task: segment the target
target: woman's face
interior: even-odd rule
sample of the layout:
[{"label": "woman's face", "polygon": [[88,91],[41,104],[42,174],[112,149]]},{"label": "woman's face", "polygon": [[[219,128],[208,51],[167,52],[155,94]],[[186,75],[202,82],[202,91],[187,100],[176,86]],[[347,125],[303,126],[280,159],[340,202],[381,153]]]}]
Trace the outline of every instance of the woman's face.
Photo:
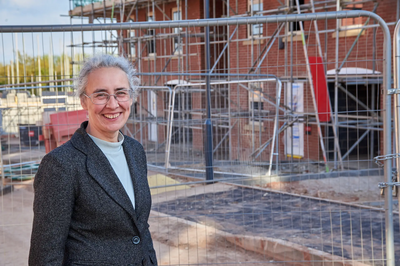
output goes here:
[{"label": "woman's face", "polygon": [[[113,142],[118,141],[118,132],[125,124],[130,114],[130,108],[134,100],[131,99],[125,102],[118,102],[112,95],[107,103],[102,105],[95,105],[87,96],[81,96],[81,104],[84,109],[88,111],[89,121],[87,129],[86,129],[89,134],[100,139]],[[96,92],[105,92],[109,94],[113,94],[122,89],[130,90],[130,87],[126,73],[120,69],[115,67],[108,68],[102,68],[95,70],[89,74],[85,94],[89,96]]]}]

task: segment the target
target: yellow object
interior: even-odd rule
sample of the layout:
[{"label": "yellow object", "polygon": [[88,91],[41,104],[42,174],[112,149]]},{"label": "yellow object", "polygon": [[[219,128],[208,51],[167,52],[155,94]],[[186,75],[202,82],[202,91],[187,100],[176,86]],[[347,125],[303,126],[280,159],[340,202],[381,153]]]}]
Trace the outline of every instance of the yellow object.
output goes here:
[{"label": "yellow object", "polygon": [[[189,186],[185,185],[176,185],[174,184],[179,184],[179,182],[171,178],[161,174],[155,174],[157,175],[148,176],[148,179],[149,185],[151,189],[151,194],[153,195],[166,192],[171,191],[186,189],[190,188]],[[151,188],[153,187],[158,187],[156,188]],[[173,186],[170,185],[175,185]]]},{"label": "yellow object", "polygon": [[[297,155],[293,155],[294,160],[295,159],[302,159],[303,157],[304,156]],[[290,154],[287,154],[287,157],[292,157]]]}]

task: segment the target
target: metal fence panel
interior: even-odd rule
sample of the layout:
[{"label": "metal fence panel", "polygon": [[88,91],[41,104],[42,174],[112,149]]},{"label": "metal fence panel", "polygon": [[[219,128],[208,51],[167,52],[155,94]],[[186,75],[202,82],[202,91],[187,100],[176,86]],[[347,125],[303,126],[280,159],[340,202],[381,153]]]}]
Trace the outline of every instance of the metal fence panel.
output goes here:
[{"label": "metal fence panel", "polygon": [[[3,94],[1,99],[2,165],[2,194],[14,185],[14,192],[0,196],[0,254],[7,253],[7,243],[21,234],[29,235],[31,214],[27,214],[32,200],[32,178],[43,154],[66,142],[85,115],[73,91],[72,81],[85,57],[100,52],[112,53],[130,57],[141,79],[141,92],[132,110],[132,114],[122,131],[140,141],[146,149],[149,169],[149,181],[153,195],[153,208],[150,223],[160,265],[214,265],[218,264],[233,265],[394,265],[394,254],[400,255],[393,228],[398,232],[398,217],[392,217],[392,199],[390,193],[385,192],[385,203],[377,188],[378,182],[391,180],[391,160],[383,160],[384,171],[374,165],[374,156],[391,154],[390,95],[378,93],[390,89],[391,64],[389,31],[382,19],[367,11],[342,12],[199,20],[165,21],[110,24],[0,27],[2,61],[0,79]],[[364,23],[371,18],[379,23],[361,27],[360,37],[340,36],[337,20],[360,17]],[[300,30],[293,34],[287,25],[300,24]],[[26,239],[20,251],[26,256],[29,243]],[[212,142],[212,151],[207,151],[206,138]],[[249,37],[247,33],[255,31],[265,34]],[[208,53],[211,61],[208,70],[205,61]]]}]

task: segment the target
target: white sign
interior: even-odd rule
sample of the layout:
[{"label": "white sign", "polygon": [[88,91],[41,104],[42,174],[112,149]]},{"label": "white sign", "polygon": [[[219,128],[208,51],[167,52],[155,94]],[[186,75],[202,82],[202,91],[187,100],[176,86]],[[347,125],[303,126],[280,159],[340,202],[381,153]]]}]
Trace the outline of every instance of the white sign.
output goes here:
[{"label": "white sign", "polygon": [[[285,132],[285,152],[288,157],[300,158],[304,157],[304,123],[294,123],[291,129],[290,126]],[[304,100],[303,95],[304,87],[304,83],[293,83],[291,87],[291,83],[286,83],[285,94],[285,105],[292,109],[294,114],[300,114],[304,112]]]}]

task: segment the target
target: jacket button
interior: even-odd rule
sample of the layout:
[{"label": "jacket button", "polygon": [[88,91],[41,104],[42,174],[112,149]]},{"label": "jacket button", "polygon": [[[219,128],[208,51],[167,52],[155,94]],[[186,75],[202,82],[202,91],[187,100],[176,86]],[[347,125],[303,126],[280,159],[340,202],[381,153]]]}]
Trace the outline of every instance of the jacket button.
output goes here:
[{"label": "jacket button", "polygon": [[134,236],[132,239],[133,244],[137,245],[138,244],[140,243],[140,237],[138,236]]}]

